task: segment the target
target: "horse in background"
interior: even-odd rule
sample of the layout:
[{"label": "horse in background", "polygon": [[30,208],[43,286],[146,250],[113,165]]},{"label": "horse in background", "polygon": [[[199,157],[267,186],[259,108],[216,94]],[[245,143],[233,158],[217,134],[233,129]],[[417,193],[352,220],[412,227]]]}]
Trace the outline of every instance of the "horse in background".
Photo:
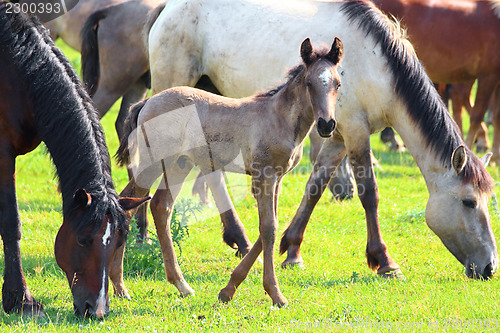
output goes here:
[{"label": "horse in background", "polygon": [[3,241],[5,266],[2,293],[3,308],[6,312],[45,317],[42,305],[33,298],[27,286],[22,269],[20,248],[21,224],[15,190],[15,158],[33,150],[43,141],[46,145],[56,167],[63,199],[63,222],[58,232],[55,243],[55,254],[57,263],[66,274],[73,297],[75,313],[82,316],[104,317],[109,311],[108,284],[109,263],[118,248],[124,245],[128,228],[125,224],[124,209],[134,208],[144,200],[128,198],[119,199],[112,183],[109,154],[105,144],[104,135],[91,101],[71,66],[60,50],[55,47],[47,32],[37,19],[14,13],[7,13],[7,2],[0,2],[0,199],[0,233]]},{"label": "horse in background", "polygon": [[247,174],[252,177],[252,192],[257,201],[259,213],[259,238],[234,271],[227,287],[220,292],[219,299],[226,302],[232,299],[237,287],[245,278],[261,251],[264,259],[263,285],[275,305],[282,307],[287,302],[279,289],[274,268],[273,254],[278,222],[278,199],[283,177],[301,161],[304,141],[315,123],[319,136],[330,137],[336,126],[334,111],[341,79],[337,71],[343,50],[342,42],[336,37],[330,49],[314,50],[309,39],[303,41],[300,48],[301,63],[289,71],[287,81],[277,88],[267,92],[240,99],[230,99],[188,87],[181,87],[168,89],[135,106],[131,112],[127,128],[127,136],[121,143],[117,154],[123,162],[130,156],[133,178],[120,195],[147,194],[155,181],[162,175],[162,181],[151,202],[151,207],[161,246],[168,280],[176,286],[182,295],[188,295],[194,292],[184,279],[177,263],[170,232],[170,222],[175,201],[185,179],[195,164],[199,167],[215,197],[218,209],[222,214],[226,207],[217,199],[220,192],[227,197],[227,190],[214,174],[229,171]]},{"label": "horse in background", "polygon": [[[407,30],[408,37],[412,44],[427,73],[433,82],[449,84],[472,82],[477,79],[478,85],[475,103],[471,110],[470,126],[466,141],[468,147],[473,147],[490,100],[498,86],[500,81],[500,41],[497,37],[500,33],[500,0],[483,1],[469,0],[443,0],[439,1],[425,0],[373,0],[374,4],[386,13],[395,16]],[[492,161],[500,162],[500,144],[494,144]],[[494,142],[500,142],[500,116],[497,124],[494,120],[495,137]]]}]

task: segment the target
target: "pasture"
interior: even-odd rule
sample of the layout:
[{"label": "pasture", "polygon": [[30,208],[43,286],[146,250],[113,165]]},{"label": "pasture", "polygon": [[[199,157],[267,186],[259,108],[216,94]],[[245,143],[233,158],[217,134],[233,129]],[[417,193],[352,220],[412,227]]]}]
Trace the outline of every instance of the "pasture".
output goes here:
[{"label": "pasture", "polygon": [[[201,216],[189,224],[189,237],[182,241],[181,268],[187,281],[197,291],[194,297],[180,298],[174,286],[168,283],[160,260],[155,271],[145,266],[125,273],[125,282],[133,300],[110,297],[111,314],[103,320],[81,319],[73,315],[72,297],[62,270],[56,264],[53,253],[54,239],[62,220],[61,201],[49,156],[41,146],[34,152],[17,160],[17,192],[23,225],[22,256],[27,282],[33,294],[44,306],[47,319],[31,320],[0,312],[0,329],[7,331],[124,331],[291,331],[298,329],[344,328],[348,331],[395,329],[432,331],[435,327],[486,330],[500,327],[500,310],[497,306],[500,295],[499,278],[495,275],[491,281],[476,281],[465,278],[462,266],[425,224],[424,211],[428,194],[422,176],[409,153],[390,152],[381,142],[378,135],[372,137],[372,148],[381,165],[376,171],[380,194],[379,209],[382,233],[392,256],[400,265],[406,280],[389,280],[380,278],[368,269],[364,254],[366,242],[366,226],[363,208],[357,198],[344,202],[333,202],[326,192],[314,211],[302,248],[306,269],[276,270],[282,291],[289,301],[289,305],[282,309],[273,308],[262,287],[262,264],[257,263],[237,292],[233,301],[226,305],[217,302],[217,293],[225,285],[238,261],[233,250],[222,243],[220,221],[218,216],[205,219]],[[311,168],[307,155],[295,171],[284,178],[282,194],[279,203],[279,234],[285,229],[300,202]],[[256,202],[249,194],[235,206],[252,242],[259,232]],[[114,154],[118,146],[114,125],[118,108],[116,104],[103,120],[110,152]],[[490,202],[490,212],[495,237],[500,238],[500,210],[495,196]],[[127,184],[126,171],[114,164],[113,175],[118,192]],[[79,55],[58,41],[58,43],[79,71]],[[500,179],[499,167],[487,167],[496,182]],[[276,263],[285,259],[275,251]],[[150,235],[154,238],[154,226],[150,226]],[[189,195],[190,187],[183,191]]]}]

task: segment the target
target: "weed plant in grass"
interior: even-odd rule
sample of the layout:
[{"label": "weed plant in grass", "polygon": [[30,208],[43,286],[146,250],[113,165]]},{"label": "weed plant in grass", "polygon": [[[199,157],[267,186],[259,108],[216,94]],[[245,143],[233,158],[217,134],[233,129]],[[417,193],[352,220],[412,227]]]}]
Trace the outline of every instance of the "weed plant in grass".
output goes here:
[{"label": "weed plant in grass", "polygon": [[[425,224],[424,211],[428,195],[424,181],[411,156],[407,153],[390,152],[380,142],[378,136],[373,136],[371,145],[381,166],[376,171],[380,194],[380,217],[382,233],[392,256],[400,265],[407,280],[389,280],[380,278],[367,268],[365,256],[366,230],[364,212],[358,199],[335,203],[325,194],[314,211],[302,247],[305,269],[276,270],[282,291],[291,303],[284,309],[274,309],[262,286],[262,265],[258,262],[238,290],[233,301],[226,305],[217,303],[217,293],[225,286],[232,271],[239,261],[222,241],[220,219],[206,209],[189,220],[189,236],[181,241],[180,265],[186,279],[197,292],[193,297],[180,298],[175,288],[166,279],[154,228],[150,225],[152,244],[145,247],[141,258],[135,258],[133,230],[128,244],[125,281],[133,299],[126,300],[110,296],[110,316],[102,320],[84,320],[73,316],[72,298],[66,279],[54,260],[53,249],[55,236],[62,221],[61,202],[51,160],[42,147],[17,160],[17,187],[21,218],[23,222],[22,255],[24,269],[31,292],[45,307],[47,319],[31,320],[0,312],[0,330],[10,332],[41,331],[45,332],[106,331],[132,332],[233,331],[288,331],[327,328],[358,332],[392,328],[409,331],[442,331],[446,326],[456,333],[469,328],[478,331],[498,331],[500,327],[500,280],[496,274],[491,281],[472,281],[465,277],[463,268]],[[283,232],[298,207],[308,176],[307,172],[296,172],[285,177],[279,204],[279,230]],[[235,206],[252,242],[258,237],[258,214],[255,200],[248,193]],[[118,144],[114,128],[118,105],[102,120],[111,154],[115,152]],[[128,183],[126,170],[113,164],[113,176],[118,192]],[[500,238],[498,199],[490,200],[490,211],[494,233]],[[78,54],[59,43],[71,58],[73,64],[78,66]],[[498,168],[488,167],[491,174],[498,183],[500,176]],[[190,188],[185,188],[181,197],[191,200]],[[306,153],[301,165],[310,168]],[[276,251],[277,263],[283,260]]]}]

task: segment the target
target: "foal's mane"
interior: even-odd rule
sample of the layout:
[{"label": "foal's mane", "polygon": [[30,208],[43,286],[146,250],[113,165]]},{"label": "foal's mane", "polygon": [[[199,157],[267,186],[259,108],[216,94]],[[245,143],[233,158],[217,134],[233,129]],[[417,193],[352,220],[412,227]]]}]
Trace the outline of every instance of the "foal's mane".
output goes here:
[{"label": "foal's mane", "polygon": [[[301,63],[295,66],[289,70],[283,83],[278,86],[278,87],[270,89],[270,90],[257,93],[255,97],[260,98],[272,97],[289,85],[297,79],[300,75],[304,73],[305,67],[301,59]],[[311,60],[314,62],[324,59],[330,61],[325,58],[329,51],[328,47],[322,47],[315,50],[315,58]]]},{"label": "foal's mane", "polygon": [[[104,134],[91,100],[69,62],[63,54],[54,44],[37,18],[13,13],[6,14],[6,2],[0,2],[0,52],[8,54],[12,62],[8,65],[13,66],[24,86],[18,89],[26,89],[34,107],[34,121],[38,137],[44,141],[56,167],[63,198],[63,214],[69,218],[75,231],[79,233],[91,226],[93,232],[99,230],[106,214],[110,214],[121,228],[124,224],[124,216],[118,202],[118,196],[113,186],[111,175],[110,158],[105,142]],[[84,188],[92,197],[91,206],[86,209],[84,213],[77,216],[73,195],[78,188]]]},{"label": "foal's mane", "polygon": [[[460,145],[465,145],[460,135],[457,125],[451,118],[443,102],[416,56],[408,42],[398,30],[398,25],[391,21],[378,9],[370,2],[363,0],[351,0],[344,3],[341,8],[351,22],[357,23],[359,28],[372,37],[379,44],[394,78],[395,91],[406,105],[406,110],[424,136],[427,144],[437,155],[445,167],[450,168],[452,152]],[[493,181],[480,160],[466,147],[468,159],[463,171],[459,175],[464,183],[470,183],[483,192],[490,192],[493,187]]]}]

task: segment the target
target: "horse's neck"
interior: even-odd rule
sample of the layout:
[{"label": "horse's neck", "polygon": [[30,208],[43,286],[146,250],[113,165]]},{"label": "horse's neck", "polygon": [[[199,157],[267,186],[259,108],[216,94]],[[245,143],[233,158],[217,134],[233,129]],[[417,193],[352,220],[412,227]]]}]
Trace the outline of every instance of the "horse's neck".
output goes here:
[{"label": "horse's neck", "polygon": [[422,132],[418,128],[405,109],[406,107],[403,102],[398,101],[396,107],[395,105],[394,110],[400,110],[399,112],[395,111],[394,113],[397,114],[397,118],[393,120],[393,125],[395,129],[401,137],[405,145],[417,164],[426,182],[428,189],[432,188],[437,185],[437,180],[445,173],[449,171],[443,164],[438,155],[431,148],[427,146],[427,142]]}]

